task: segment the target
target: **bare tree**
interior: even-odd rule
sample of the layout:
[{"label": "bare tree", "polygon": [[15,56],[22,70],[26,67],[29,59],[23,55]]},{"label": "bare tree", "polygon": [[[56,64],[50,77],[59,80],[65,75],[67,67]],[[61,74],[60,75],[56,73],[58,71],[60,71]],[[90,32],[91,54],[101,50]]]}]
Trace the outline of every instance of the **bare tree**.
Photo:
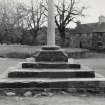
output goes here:
[{"label": "bare tree", "polygon": [[2,2],[1,6],[0,4],[0,28],[1,30],[0,31],[1,35],[0,33],[1,41],[2,44],[2,41],[6,41],[8,39],[9,33],[12,27],[13,23],[12,18],[12,13],[14,12],[12,12],[10,7],[7,6],[7,3],[3,2],[5,3]]},{"label": "bare tree", "polygon": [[45,10],[42,5],[43,4],[43,0],[39,1],[37,1],[31,0],[31,6],[29,7],[27,12],[28,12],[27,18],[26,18],[28,30],[29,28],[33,37],[33,43],[34,43],[36,38],[38,34],[39,29],[40,29],[46,20],[45,19],[46,17],[44,15]]},{"label": "bare tree", "polygon": [[22,4],[15,2],[15,3],[14,5],[12,1],[11,3],[13,5],[8,5],[8,3],[1,4],[0,9],[0,29],[1,29],[0,31],[1,43],[5,41],[5,42],[9,43],[7,42],[13,42],[20,38],[22,34],[20,30],[19,31],[19,27],[23,26],[22,25],[22,20],[25,15],[24,14],[21,10],[21,7],[23,10],[23,4]]},{"label": "bare tree", "polygon": [[[65,41],[65,33],[66,29],[70,24],[71,22],[75,22],[75,24],[77,20],[78,22],[78,18],[82,16],[86,16],[83,14],[83,12],[85,8],[86,7],[80,7],[78,2],[76,1],[78,0],[56,0],[55,8],[56,6],[55,11],[55,21],[56,25],[61,37],[61,45],[63,48]],[[44,13],[47,18],[48,14],[47,16],[48,7],[47,9],[48,5],[48,1],[46,0],[45,0],[45,4],[42,6],[45,8],[46,12],[44,12]]]},{"label": "bare tree", "polygon": [[80,8],[77,4],[76,0],[61,0],[63,1],[59,1],[57,5],[55,5],[56,7],[56,11],[57,13],[55,17],[55,22],[61,37],[62,41],[62,46],[64,46],[65,38],[65,30],[68,25],[72,22],[76,20],[79,16],[85,16],[83,14],[83,10],[86,8],[82,7]]},{"label": "bare tree", "polygon": [[29,37],[33,37],[30,39],[34,39],[32,41],[32,43],[34,43],[39,31],[41,27],[44,23],[46,18],[44,15],[45,8],[44,10],[43,6],[42,8],[43,0],[31,0],[31,3],[26,5],[26,4],[23,3],[25,2],[14,2],[10,1],[9,3],[14,5],[10,6],[12,5],[8,5],[8,1],[4,2],[0,2],[4,4],[0,4],[0,37],[1,37],[0,39],[3,40],[5,39],[6,41],[8,40],[12,41],[15,40],[16,42],[16,38],[21,38],[22,40],[23,36],[25,38],[24,34],[25,36],[27,32],[27,30],[30,30],[31,36]]}]

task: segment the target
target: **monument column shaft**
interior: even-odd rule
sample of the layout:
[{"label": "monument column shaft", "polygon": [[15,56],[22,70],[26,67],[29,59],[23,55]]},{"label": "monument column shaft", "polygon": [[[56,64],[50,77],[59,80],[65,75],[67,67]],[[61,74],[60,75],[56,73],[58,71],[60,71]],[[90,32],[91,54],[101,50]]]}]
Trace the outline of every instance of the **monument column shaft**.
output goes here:
[{"label": "monument column shaft", "polygon": [[47,45],[50,46],[55,46],[55,22],[54,9],[54,1],[52,0],[48,0],[48,23],[47,36]]}]

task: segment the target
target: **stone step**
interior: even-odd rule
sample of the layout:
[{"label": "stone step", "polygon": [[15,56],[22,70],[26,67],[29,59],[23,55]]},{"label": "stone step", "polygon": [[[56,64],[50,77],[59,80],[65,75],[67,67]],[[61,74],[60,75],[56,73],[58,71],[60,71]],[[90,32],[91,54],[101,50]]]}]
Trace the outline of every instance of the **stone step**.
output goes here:
[{"label": "stone step", "polygon": [[59,50],[60,48],[60,46],[50,46],[46,45],[48,46],[44,46],[43,45],[42,50]]},{"label": "stone step", "polygon": [[28,62],[30,63],[26,62],[22,62],[22,64],[21,62],[22,68],[39,68],[39,69],[43,68],[44,70],[44,68],[49,69],[50,68],[51,69],[55,68],[56,69],[80,69],[81,67],[81,65],[79,64],[73,64],[62,62]]},{"label": "stone step", "polygon": [[8,78],[94,78],[95,76],[95,75],[94,71],[90,70],[68,70],[66,69],[62,70],[58,69],[60,70],[56,69],[58,70],[50,69],[40,70],[36,69],[38,70],[34,69],[13,69],[15,70],[10,70],[8,73]]},{"label": "stone step", "polygon": [[30,79],[24,78],[20,79],[18,78],[14,79],[8,78],[6,79],[0,79],[0,88],[22,88],[20,89],[25,88],[53,88],[51,89],[56,88],[87,88],[85,89],[92,88],[96,88],[94,89],[99,88],[101,88],[99,89],[104,88],[105,90],[105,78],[77,78],[79,79],[75,78],[71,79],[72,78],[64,79],[44,79],[44,78]]}]

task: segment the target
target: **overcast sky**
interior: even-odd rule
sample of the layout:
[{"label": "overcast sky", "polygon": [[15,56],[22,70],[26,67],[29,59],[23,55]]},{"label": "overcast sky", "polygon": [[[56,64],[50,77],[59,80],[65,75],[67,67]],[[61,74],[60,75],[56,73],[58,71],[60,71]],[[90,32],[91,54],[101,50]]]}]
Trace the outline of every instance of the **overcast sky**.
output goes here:
[{"label": "overcast sky", "polygon": [[97,22],[98,21],[98,17],[101,15],[105,16],[105,0],[80,0],[80,1],[82,4],[83,5],[87,7],[86,14],[87,16],[86,17],[81,19],[82,23],[86,23]]},{"label": "overcast sky", "polygon": [[[84,5],[87,9],[85,11],[86,17],[84,18],[79,19],[81,20],[81,23],[87,23],[98,22],[98,17],[101,15],[105,16],[105,0],[78,0],[83,7]],[[21,1],[26,3],[26,4],[30,3],[28,2],[32,0],[18,0],[16,1]],[[4,0],[0,0],[1,1],[6,1]],[[55,2],[57,1],[55,0],[54,0]],[[15,1],[17,0],[12,0]],[[10,0],[6,0],[8,1]]]},{"label": "overcast sky", "polygon": [[[105,0],[78,0],[83,7],[84,5],[87,9],[85,11],[86,17],[81,19],[81,22],[84,23],[98,22],[98,18],[100,15],[104,15],[105,17]],[[55,2],[57,1],[55,0],[54,0]],[[24,0],[27,1],[29,0]]]}]

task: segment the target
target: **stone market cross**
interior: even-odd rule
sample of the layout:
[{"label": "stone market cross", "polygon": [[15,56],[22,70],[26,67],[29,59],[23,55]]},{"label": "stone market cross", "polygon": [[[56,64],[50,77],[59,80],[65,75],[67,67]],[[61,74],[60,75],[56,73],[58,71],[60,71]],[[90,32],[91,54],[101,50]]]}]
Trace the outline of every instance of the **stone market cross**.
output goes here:
[{"label": "stone market cross", "polygon": [[48,19],[47,46],[45,46],[38,50],[33,57],[36,60],[32,62],[23,62],[19,63],[21,67],[17,67],[17,66],[12,69],[9,70],[7,76],[7,78],[5,79],[0,80],[0,89],[3,88],[10,89],[8,88],[16,89],[20,88],[20,90],[25,88],[43,89],[43,90],[47,88],[54,89],[66,89],[71,88],[82,89],[80,88],[86,89],[86,90],[91,88],[95,90],[97,86],[100,89],[98,90],[102,90],[103,86],[105,89],[105,78],[97,78],[94,71],[85,67],[80,64],[74,64],[76,63],[71,64],[68,60],[68,56],[65,52],[64,50],[57,46],[55,46],[55,28],[54,9],[54,1],[52,0],[48,0]]}]

